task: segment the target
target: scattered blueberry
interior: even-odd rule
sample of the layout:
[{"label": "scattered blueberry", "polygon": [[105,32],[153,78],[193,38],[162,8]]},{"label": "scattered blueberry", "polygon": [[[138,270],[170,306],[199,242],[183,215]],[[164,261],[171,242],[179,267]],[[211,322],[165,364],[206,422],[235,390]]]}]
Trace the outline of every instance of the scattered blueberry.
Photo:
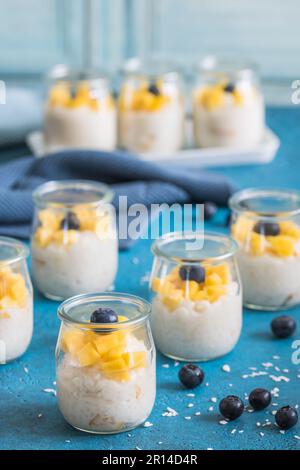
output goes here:
[{"label": "scattered blueberry", "polygon": [[235,85],[232,83],[228,83],[224,88],[224,92],[231,93],[233,93],[235,90]]},{"label": "scattered blueberry", "polygon": [[114,323],[118,322],[118,316],[112,309],[106,308],[99,308],[93,312],[89,320],[93,323]]},{"label": "scattered blueberry", "polygon": [[278,223],[266,222],[260,221],[255,224],[253,231],[259,234],[267,236],[276,236],[280,234],[280,227]]},{"label": "scattered blueberry", "polygon": [[253,409],[258,411],[264,409],[270,405],[272,398],[271,394],[268,390],[261,388],[257,388],[253,390],[252,390],[249,396],[249,402]]},{"label": "scattered blueberry", "polygon": [[205,202],[204,207],[204,219],[207,220],[211,220],[215,215],[218,209],[218,206],[213,202],[207,201],[209,202]]},{"label": "scattered blueberry", "polygon": [[159,96],[160,95],[160,91],[156,84],[154,83],[153,83],[149,85],[148,90],[150,93],[156,96]]},{"label": "scattered blueberry", "polygon": [[204,374],[203,370],[198,367],[197,365],[191,364],[185,364],[180,370],[178,376],[181,382],[185,387],[190,389],[194,388],[198,386],[203,382],[205,374]]},{"label": "scattered blueberry", "polygon": [[234,420],[238,418],[243,413],[244,409],[244,404],[240,398],[236,396],[232,395],[230,395],[222,399],[219,405],[219,410],[222,415],[227,419],[230,420]]},{"label": "scattered blueberry", "polygon": [[64,219],[61,221],[60,228],[64,230],[79,230],[80,226],[80,223],[78,218],[74,212],[70,211],[66,214],[66,215]]},{"label": "scattered blueberry", "polygon": [[297,424],[298,420],[298,416],[297,411],[293,408],[289,406],[284,406],[277,411],[275,416],[275,420],[278,426],[282,429],[287,430],[291,428]]},{"label": "scattered blueberry", "polygon": [[194,281],[198,283],[203,283],[205,279],[205,270],[203,267],[199,266],[181,266],[179,270],[179,275],[181,279],[187,281],[187,280],[192,281]]},{"label": "scattered blueberry", "polygon": [[296,330],[296,321],[290,316],[286,315],[282,315],[277,317],[272,320],[271,325],[272,332],[279,338],[287,338],[291,336]]}]

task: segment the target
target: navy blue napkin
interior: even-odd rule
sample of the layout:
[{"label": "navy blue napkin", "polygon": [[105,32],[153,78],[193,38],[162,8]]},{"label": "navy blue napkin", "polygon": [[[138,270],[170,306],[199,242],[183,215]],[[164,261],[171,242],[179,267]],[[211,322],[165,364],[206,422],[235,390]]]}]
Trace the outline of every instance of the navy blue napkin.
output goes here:
[{"label": "navy blue napkin", "polygon": [[[110,185],[115,193],[113,204],[118,208],[118,197],[125,194],[128,198],[128,204],[141,203],[145,205],[165,203],[169,204],[178,203],[212,201],[224,207],[233,190],[232,185],[222,176],[198,170],[186,170],[179,168],[168,167],[140,160],[136,157],[125,152],[117,151],[112,153],[97,151],[80,151],[59,152],[39,159],[31,156],[22,158],[0,166],[0,234],[22,238],[28,238],[30,234],[30,228],[33,212],[32,190],[42,183],[51,180],[83,179],[100,181]],[[128,247],[128,241],[122,240],[120,244],[122,249]]]}]

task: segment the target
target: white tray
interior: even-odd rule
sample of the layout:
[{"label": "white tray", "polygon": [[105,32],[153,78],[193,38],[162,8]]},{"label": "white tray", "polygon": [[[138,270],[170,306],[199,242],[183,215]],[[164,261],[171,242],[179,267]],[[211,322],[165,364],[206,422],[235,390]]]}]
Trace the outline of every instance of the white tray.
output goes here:
[{"label": "white tray", "polygon": [[[274,159],[280,144],[280,139],[270,129],[266,128],[261,142],[257,145],[251,148],[233,148],[229,147],[207,148],[186,148],[171,155],[165,154],[155,154],[149,153],[140,155],[141,159],[149,161],[175,165],[186,167],[223,166],[243,165],[256,164],[265,164],[269,163]],[[35,156],[41,157],[48,153],[45,147],[44,138],[42,131],[35,131],[28,134],[26,141],[29,147]]]}]

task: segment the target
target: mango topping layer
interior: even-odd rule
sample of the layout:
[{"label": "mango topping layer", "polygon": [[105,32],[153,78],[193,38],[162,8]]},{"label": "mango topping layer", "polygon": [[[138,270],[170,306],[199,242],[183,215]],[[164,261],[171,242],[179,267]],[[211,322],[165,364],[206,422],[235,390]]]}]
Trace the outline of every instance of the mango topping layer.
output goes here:
[{"label": "mango topping layer", "polygon": [[138,112],[142,111],[147,112],[154,112],[159,110],[171,102],[170,96],[165,95],[162,89],[161,84],[157,83],[150,85],[145,81],[138,89],[131,89],[125,85],[121,91],[119,101],[119,105],[120,111],[131,111]]},{"label": "mango topping layer", "polygon": [[174,268],[164,279],[158,278],[153,278],[151,289],[161,295],[163,304],[171,311],[174,310],[185,300],[190,300],[194,302],[201,301],[207,301],[211,303],[215,302],[222,296],[226,295],[227,291],[227,286],[231,281],[230,270],[227,263],[223,263],[215,266],[211,265],[203,266],[199,269],[205,270],[205,275],[204,282],[197,282],[193,280],[183,280],[180,276],[178,267]]},{"label": "mango topping layer", "polygon": [[28,294],[24,278],[20,273],[15,273],[8,267],[0,268],[0,318],[9,318],[10,316],[6,309],[16,306],[20,308],[24,308],[26,306],[26,302]]},{"label": "mango topping layer", "polygon": [[243,105],[243,97],[240,91],[239,91],[232,85],[221,83],[213,85],[203,87],[196,97],[196,101],[205,108],[210,111],[223,106],[225,102],[225,96],[229,94],[232,96],[233,102],[236,105]]},{"label": "mango topping layer", "polygon": [[[127,352],[128,339],[130,334],[128,331],[122,330],[105,333],[101,332],[86,331],[73,327],[64,330],[61,339],[61,346],[63,351],[72,355],[75,361],[79,363],[81,367],[96,367],[108,378],[119,381],[128,381],[130,378],[130,372],[137,369],[146,367],[146,351],[139,351]],[[118,315],[118,323],[126,320],[128,318]]]},{"label": "mango topping layer", "polygon": [[66,82],[58,82],[50,91],[48,101],[50,107],[62,107],[72,109],[83,107],[87,107],[93,111],[99,111],[102,104],[104,108],[110,109],[114,108],[114,101],[111,95],[105,96],[102,100],[98,98],[93,97],[89,84],[84,82],[78,84],[74,92],[75,93],[71,92],[70,85]]},{"label": "mango topping layer", "polygon": [[88,205],[83,204],[81,205],[75,206],[67,213],[61,210],[45,209],[40,211],[38,215],[39,225],[34,234],[34,240],[40,247],[44,248],[53,243],[61,245],[72,245],[78,239],[78,232],[89,231],[96,233],[99,238],[105,238],[109,230],[109,214],[101,212],[99,210]]},{"label": "mango topping layer", "polygon": [[[283,221],[276,224],[268,224],[273,226],[273,231],[277,227],[276,235],[268,235],[268,228],[264,232],[262,223],[260,233],[257,233],[256,223],[252,220],[244,216],[240,216],[231,228],[233,237],[250,253],[256,256],[260,256],[266,253],[280,257],[286,257],[293,256],[297,254],[300,238],[300,229],[296,224],[291,221]],[[265,224],[267,227],[268,223]]]}]

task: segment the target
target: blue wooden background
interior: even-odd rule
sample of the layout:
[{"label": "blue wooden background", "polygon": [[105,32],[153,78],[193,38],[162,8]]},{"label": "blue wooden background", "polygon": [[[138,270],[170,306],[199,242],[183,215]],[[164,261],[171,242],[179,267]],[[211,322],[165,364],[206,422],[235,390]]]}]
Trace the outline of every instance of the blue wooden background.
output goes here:
[{"label": "blue wooden background", "polygon": [[[94,22],[96,26],[95,43],[95,56],[99,64],[113,70],[117,68],[125,57],[136,54],[147,55],[169,56],[188,64],[207,53],[253,58],[259,63],[264,77],[274,79],[294,79],[300,75],[300,64],[298,57],[300,42],[299,20],[300,14],[300,1],[294,0],[192,0],[94,0],[95,8]],[[84,45],[81,39],[83,35],[82,26],[83,6],[89,0],[6,0],[0,0],[1,25],[0,30],[0,73],[12,72],[17,74],[42,72],[57,62],[68,61],[72,63],[81,63]]]}]

